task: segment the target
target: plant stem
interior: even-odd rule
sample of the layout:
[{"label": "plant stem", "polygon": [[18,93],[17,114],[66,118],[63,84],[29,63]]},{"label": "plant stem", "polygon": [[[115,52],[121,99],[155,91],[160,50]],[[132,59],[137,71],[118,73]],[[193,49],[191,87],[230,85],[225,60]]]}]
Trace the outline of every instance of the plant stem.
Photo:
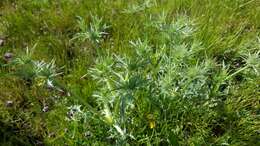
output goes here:
[{"label": "plant stem", "polygon": [[226,77],[225,80],[227,80],[231,78],[241,72],[248,68],[248,66],[246,66],[238,70],[232,74]]}]

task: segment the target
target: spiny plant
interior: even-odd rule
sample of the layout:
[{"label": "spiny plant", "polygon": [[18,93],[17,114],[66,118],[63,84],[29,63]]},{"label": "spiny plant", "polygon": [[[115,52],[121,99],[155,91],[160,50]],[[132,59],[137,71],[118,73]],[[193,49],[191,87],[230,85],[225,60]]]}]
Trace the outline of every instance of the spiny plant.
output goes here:
[{"label": "spiny plant", "polygon": [[97,16],[91,15],[91,22],[90,24],[86,24],[88,23],[82,17],[78,16],[78,26],[80,30],[80,32],[76,33],[74,37],[70,40],[72,41],[75,40],[79,40],[80,42],[84,42],[87,40],[88,40],[92,43],[96,45],[100,43],[102,40],[103,36],[109,34],[106,32],[109,27],[107,24],[103,23],[103,22],[102,18],[98,18]]},{"label": "spiny plant", "polygon": [[[3,65],[6,68],[11,72],[6,72],[6,88],[10,87],[14,89],[21,88],[15,92],[11,93],[10,97],[14,94],[20,95],[15,98],[13,96],[9,101],[7,96],[0,100],[0,106],[2,114],[1,119],[8,115],[13,118],[9,118],[4,121],[2,121],[4,125],[8,125],[19,130],[15,135],[25,135],[29,137],[34,140],[33,144],[37,144],[37,140],[38,138],[40,143],[43,139],[40,137],[46,132],[44,128],[46,124],[45,119],[43,115],[53,109],[56,103],[58,103],[63,95],[60,95],[64,92],[59,85],[57,77],[61,74],[55,65],[55,61],[53,60],[48,63],[42,61],[38,61],[33,58],[33,50],[35,49],[36,45],[31,49],[27,48],[25,53],[18,55],[14,58],[10,58],[10,61]],[[17,84],[14,87],[9,83],[14,82]],[[21,139],[21,141],[27,139],[26,137]],[[21,102],[19,98],[23,99]]]},{"label": "spiny plant", "polygon": [[[136,51],[132,57],[127,56],[109,55],[105,57],[98,58],[96,63],[95,68],[90,69],[89,73],[96,82],[98,88],[94,95],[100,109],[100,113],[103,114],[103,119],[107,124],[112,126],[109,132],[111,133],[110,138],[120,145],[133,144],[138,141],[140,142],[160,145],[164,143],[171,144],[191,145],[192,144],[198,145],[210,143],[215,143],[212,141],[208,141],[207,137],[215,132],[211,130],[215,128],[208,124],[218,118],[218,109],[223,105],[224,100],[230,93],[228,86],[230,85],[232,76],[246,69],[256,70],[258,56],[257,53],[248,56],[246,66],[240,69],[233,74],[229,74],[225,64],[218,64],[213,59],[205,57],[195,57],[205,48],[194,37],[194,31],[192,21],[188,21],[184,16],[171,23],[162,24],[154,23],[153,27],[160,30],[159,36],[167,36],[165,41],[161,41],[154,45],[149,44],[149,37],[145,41],[139,40],[129,42]],[[139,128],[150,129],[154,132],[147,135],[137,132]],[[156,119],[162,119],[158,125]],[[227,143],[222,141],[220,144]],[[199,117],[194,115],[201,115]]]},{"label": "spiny plant", "polygon": [[[156,73],[156,69],[152,67],[152,63],[159,63],[161,56],[157,54],[155,55],[152,54],[152,48],[148,44],[148,42],[142,42],[139,38],[139,40],[135,42],[130,42],[136,51],[136,57],[129,58],[127,57],[120,57],[115,54],[113,58],[109,57],[104,59],[98,60],[96,67],[90,70],[90,73],[97,82],[99,86],[99,90],[94,95],[99,103],[103,110],[104,118],[108,124],[112,124],[118,134],[114,134],[121,137],[117,142],[122,144],[127,142],[127,137],[135,139],[135,138],[127,127],[130,125],[135,124],[130,117],[129,117],[135,108],[135,100],[139,100],[136,96],[141,93],[151,95],[151,90],[157,90],[155,89],[144,88],[146,84],[147,86],[156,84],[157,83],[151,79]],[[150,128],[154,128],[154,124],[151,124]],[[126,122],[129,121],[130,123]]]},{"label": "spiny plant", "polygon": [[[179,0],[162,1],[150,0],[127,1],[97,0],[65,0],[61,1],[41,0],[0,0],[0,38],[3,37],[0,43],[0,54],[4,55],[0,60],[0,145],[154,145],[253,145],[259,146],[259,96],[259,61],[260,40],[259,36],[255,38],[259,31],[260,17],[258,1],[253,0],[249,1],[243,0],[224,1],[214,0],[209,1]],[[25,53],[19,50],[25,46],[38,41],[37,51]],[[65,65],[64,74],[60,77],[60,66]],[[66,86],[67,94],[60,86]],[[93,14],[85,18],[84,14]],[[75,20],[77,15],[82,16]],[[93,55],[93,50],[98,52]]]},{"label": "spiny plant", "polygon": [[150,8],[154,6],[156,6],[156,1],[154,0],[146,0],[142,3],[138,4],[133,4],[128,6],[128,8],[123,10],[123,13],[131,14],[132,13],[137,13],[145,10],[146,9]]},{"label": "spiny plant", "polygon": [[[12,76],[18,79],[18,80],[22,80],[24,84],[38,92],[32,93],[30,93],[34,95],[28,95],[29,99],[33,102],[37,100],[34,98],[44,98],[39,100],[43,107],[43,111],[47,111],[47,104],[53,105],[52,104],[57,101],[55,101],[58,93],[62,93],[65,92],[60,85],[58,80],[57,77],[62,74],[61,69],[63,68],[57,69],[54,59],[47,63],[44,61],[38,61],[33,59],[33,51],[37,45],[33,45],[35,46],[31,50],[27,47],[26,51],[27,52],[22,55],[18,56],[6,64],[4,65],[7,67],[12,69],[12,72],[8,73],[8,76]],[[47,97],[37,97],[39,96],[49,96]],[[32,96],[37,96],[35,97],[30,97]]]},{"label": "spiny plant", "polygon": [[[20,78],[21,78],[30,83],[31,83],[34,81],[38,82],[39,85],[41,85],[45,84],[49,86],[53,86],[52,83],[55,77],[61,74],[62,74],[62,72],[58,72],[57,69],[57,67],[55,65],[55,60],[51,60],[50,64],[43,61],[41,61],[33,60],[32,55],[34,50],[36,46],[36,43],[30,50],[27,46],[26,51],[23,55],[21,55],[19,56],[14,59],[8,64],[5,66],[15,67],[15,71],[16,70],[14,74]],[[61,70],[61,69],[62,68],[58,69]]]},{"label": "spiny plant", "polygon": [[260,62],[259,56],[259,52],[257,52],[252,54],[250,53],[246,55],[243,55],[246,57],[243,57],[245,62],[245,66],[236,71],[228,76],[226,79],[233,78],[231,77],[235,76],[241,72],[245,71],[247,70],[250,75],[252,73],[250,73],[251,71],[249,70],[253,70],[256,76],[259,76],[259,71],[260,67],[259,64],[260,66],[259,62]]}]

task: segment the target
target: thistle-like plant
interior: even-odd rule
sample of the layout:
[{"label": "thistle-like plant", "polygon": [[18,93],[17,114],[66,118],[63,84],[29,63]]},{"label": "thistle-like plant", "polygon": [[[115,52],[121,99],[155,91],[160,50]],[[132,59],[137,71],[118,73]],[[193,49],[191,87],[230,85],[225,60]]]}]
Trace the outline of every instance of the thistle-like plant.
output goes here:
[{"label": "thistle-like plant", "polygon": [[50,64],[43,61],[34,61],[33,64],[33,69],[35,73],[35,78],[36,82],[40,87],[40,85],[44,85],[49,88],[53,89],[57,89],[57,90],[61,91],[54,83],[55,77],[56,77],[62,74],[62,72],[57,71],[57,68],[55,64],[55,60],[51,60]]},{"label": "thistle-like plant", "polygon": [[252,69],[255,73],[258,77],[259,76],[260,66],[260,59],[259,57],[260,51],[259,51],[255,53],[250,53],[246,55],[244,56],[246,57],[243,57],[245,61],[245,66],[241,68],[240,68],[236,71],[228,76],[227,77],[226,79],[230,79],[232,77],[245,70]]},{"label": "thistle-like plant", "polygon": [[[156,113],[161,113],[161,118],[165,119],[165,124],[173,124],[177,131],[177,126],[184,126],[176,120],[174,123],[172,118],[180,116],[180,115],[189,117],[190,109],[187,107],[194,106],[193,112],[197,112],[203,115],[205,113],[204,109],[210,111],[210,107],[216,106],[216,100],[210,99],[211,91],[210,86],[215,87],[215,83],[210,82],[210,76],[218,76],[211,73],[218,70],[213,66],[214,62],[210,60],[205,61],[192,58],[202,47],[199,42],[186,38],[192,36],[193,31],[187,19],[181,19],[168,24],[163,24],[160,26],[168,26],[159,31],[165,33],[169,36],[170,43],[151,45],[147,39],[143,40],[139,39],[136,41],[130,41],[131,46],[135,50],[134,55],[130,57],[126,56],[110,55],[102,58],[98,58],[95,67],[90,69],[89,73],[97,83],[97,89],[93,96],[97,99],[97,102],[102,110],[100,111],[104,116],[103,120],[111,126],[111,136],[117,139],[118,143],[125,143],[130,139],[136,139],[135,135],[132,133],[135,129],[143,125],[134,120],[138,116],[144,116],[134,114],[136,113],[143,114],[143,112],[148,113],[152,119],[145,118],[150,129],[156,128]],[[170,117],[164,113],[175,111]],[[204,110],[195,108],[202,106]],[[225,80],[220,80],[220,85]],[[175,133],[181,135],[180,131]],[[214,93],[219,94],[219,92]]]},{"label": "thistle-like plant", "polygon": [[19,56],[12,61],[9,65],[15,67],[15,75],[23,79],[29,83],[31,84],[34,80],[37,84],[38,85],[45,85],[52,88],[54,87],[53,80],[54,82],[55,77],[61,74],[63,74],[62,73],[58,71],[56,65],[55,66],[55,61],[54,59],[47,63],[44,61],[42,61],[34,60],[32,54],[33,56],[33,50],[35,49],[36,45],[35,45],[31,48],[33,49],[26,48],[26,52],[22,55]]},{"label": "thistle-like plant", "polygon": [[136,13],[152,7],[156,5],[156,1],[154,0],[146,0],[141,4],[133,4],[128,6],[128,8],[123,10],[123,13],[129,13],[127,14]]},{"label": "thistle-like plant", "polygon": [[[97,83],[99,90],[95,92],[94,96],[102,109],[101,113],[104,115],[104,121],[110,125],[112,125],[117,134],[121,137],[118,141],[118,143],[124,143],[127,138],[132,137],[130,133],[127,130],[127,122],[129,111],[128,109],[130,109],[134,107],[133,101],[135,100],[135,96],[136,92],[140,90],[143,86],[144,80],[143,75],[137,71],[136,64],[141,65],[137,60],[133,61],[129,58],[125,57],[120,57],[115,55],[112,57],[108,57],[105,59],[98,60],[96,67],[89,70],[89,72],[93,78],[97,81]],[[141,51],[144,48],[140,48],[139,53],[143,54],[145,50]],[[140,41],[138,46],[144,46]],[[144,61],[138,60],[142,63]]]},{"label": "thistle-like plant", "polygon": [[29,64],[33,62],[32,55],[33,55],[33,51],[34,51],[37,45],[37,42],[33,47],[29,49],[29,47],[27,47],[25,53],[14,59],[11,64],[18,65],[22,65]]},{"label": "thistle-like plant", "polygon": [[46,79],[51,79],[63,73],[59,72],[57,72],[56,68],[57,70],[57,68],[55,64],[55,60],[51,60],[51,62],[49,63],[47,63],[43,61],[34,61],[34,69],[37,77],[38,76],[42,76],[48,78]]},{"label": "thistle-like plant", "polygon": [[260,69],[260,51],[257,52],[252,54],[248,54],[246,60],[246,65],[250,68],[254,70],[257,75],[259,75]]},{"label": "thistle-like plant", "polygon": [[75,40],[79,40],[80,42],[84,42],[87,40],[88,40],[92,43],[96,45],[100,43],[102,40],[103,36],[109,34],[106,32],[109,27],[107,24],[103,23],[103,19],[101,18],[96,17],[98,16],[91,15],[91,20],[90,24],[87,24],[87,23],[82,17],[78,16],[78,26],[80,30],[80,32],[76,33],[74,37],[70,40],[72,41]]}]

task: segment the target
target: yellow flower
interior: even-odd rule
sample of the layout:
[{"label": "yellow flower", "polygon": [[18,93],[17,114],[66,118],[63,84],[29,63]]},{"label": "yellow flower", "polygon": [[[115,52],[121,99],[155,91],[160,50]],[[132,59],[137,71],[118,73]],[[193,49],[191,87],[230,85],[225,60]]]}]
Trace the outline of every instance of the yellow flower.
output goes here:
[{"label": "yellow flower", "polygon": [[41,86],[45,84],[45,80],[47,80],[43,77],[37,77],[35,80],[35,82],[37,86]]},{"label": "yellow flower", "polygon": [[147,117],[149,123],[149,127],[152,129],[155,128],[156,124],[155,123],[155,119],[153,115],[152,114],[148,114]]},{"label": "yellow flower", "polygon": [[154,120],[150,120],[149,122],[149,126],[151,129],[155,128],[156,124],[155,126],[155,121]]}]

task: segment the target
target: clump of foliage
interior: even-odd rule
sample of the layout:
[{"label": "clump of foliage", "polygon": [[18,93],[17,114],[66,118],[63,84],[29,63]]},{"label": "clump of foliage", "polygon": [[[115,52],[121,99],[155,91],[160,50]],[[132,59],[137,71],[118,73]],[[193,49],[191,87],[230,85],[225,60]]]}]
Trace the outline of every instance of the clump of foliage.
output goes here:
[{"label": "clump of foliage", "polygon": [[[149,37],[143,41],[140,39],[134,42],[130,42],[135,52],[131,57],[121,57],[114,55],[98,59],[95,68],[91,69],[90,73],[98,85],[98,89],[94,95],[103,115],[103,118],[110,127],[111,134],[110,138],[114,138],[117,144],[126,144],[135,145],[140,143],[145,144],[159,145],[163,144],[190,145],[201,145],[211,143],[216,143],[222,145],[229,143],[235,143],[240,138],[232,137],[225,138],[222,134],[229,130],[236,131],[236,124],[231,122],[234,118],[240,118],[234,115],[231,117],[226,117],[221,114],[222,110],[226,108],[226,99],[233,94],[229,89],[232,84],[232,77],[245,70],[252,73],[250,77],[255,78],[259,77],[258,71],[259,69],[259,56],[257,52],[245,58],[246,65],[238,69],[233,74],[227,71],[228,67],[223,63],[219,64],[213,59],[209,58],[201,53],[204,49],[201,43],[194,39],[194,32],[191,24],[183,17],[181,17],[174,22],[168,24],[154,25],[155,28],[160,32],[158,37],[165,39],[160,43],[149,44]],[[257,142],[257,131],[251,133],[249,140]],[[223,125],[219,126],[212,124],[224,118]],[[139,129],[150,131],[149,133],[138,132]],[[250,124],[250,126],[257,125],[257,120]],[[209,139],[215,134],[216,139]],[[230,128],[226,127],[228,123],[232,126]]]},{"label": "clump of foliage", "polygon": [[209,1],[177,0],[164,1],[148,0],[127,1],[97,0],[93,1],[75,0],[52,1],[48,0],[1,0],[0,5],[0,58],[0,145],[122,145],[192,145],[196,146],[203,145],[259,145],[259,120],[260,46],[259,32],[260,22],[259,2],[243,0],[224,1],[214,0]]},{"label": "clump of foliage", "polygon": [[[2,67],[8,70],[12,70],[12,73],[6,74],[4,75],[5,79],[3,89],[5,92],[1,93],[1,96],[6,96],[1,101],[1,118],[5,119],[1,123],[4,128],[11,129],[11,131],[18,131],[14,136],[10,136],[9,133],[5,134],[2,143],[9,144],[4,142],[12,141],[12,139],[18,139],[18,142],[13,144],[23,145],[32,140],[32,144],[38,144],[42,143],[42,137],[44,133],[45,122],[44,114],[54,107],[55,103],[59,102],[61,98],[65,92],[61,87],[57,81],[57,77],[62,73],[57,70],[57,68],[55,65],[55,61],[53,60],[49,63],[42,61],[37,61],[32,58],[33,51],[36,45],[31,49],[27,48],[25,53],[21,53],[21,55],[11,59],[5,65],[4,63]],[[8,91],[8,87],[14,90],[18,90],[18,93]],[[26,134],[24,137],[24,133],[32,133],[27,137],[30,138],[26,140]],[[24,138],[20,140],[19,135]],[[24,140],[28,142],[22,141]]]},{"label": "clump of foliage", "polygon": [[99,17],[93,16],[91,14],[92,21],[94,22],[90,23],[90,26],[88,26],[83,18],[79,17],[78,18],[78,23],[80,30],[80,32],[75,35],[72,40],[80,40],[82,42],[86,41],[87,39],[91,41],[91,43],[95,44],[99,44],[103,36],[107,34],[106,31],[109,27],[108,25],[104,24],[102,24],[102,19],[97,18]]}]

